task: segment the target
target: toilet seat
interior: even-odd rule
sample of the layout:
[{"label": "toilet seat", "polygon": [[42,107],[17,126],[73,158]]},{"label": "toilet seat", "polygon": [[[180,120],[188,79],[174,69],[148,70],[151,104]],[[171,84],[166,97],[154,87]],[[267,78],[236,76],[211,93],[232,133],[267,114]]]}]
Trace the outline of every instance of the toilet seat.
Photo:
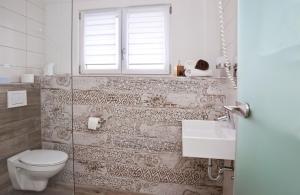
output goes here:
[{"label": "toilet seat", "polygon": [[65,153],[60,151],[48,150],[30,150],[32,151],[28,151],[27,153],[20,157],[19,161],[27,165],[31,166],[44,167],[53,166],[65,163],[67,161],[68,157],[69,156]]}]

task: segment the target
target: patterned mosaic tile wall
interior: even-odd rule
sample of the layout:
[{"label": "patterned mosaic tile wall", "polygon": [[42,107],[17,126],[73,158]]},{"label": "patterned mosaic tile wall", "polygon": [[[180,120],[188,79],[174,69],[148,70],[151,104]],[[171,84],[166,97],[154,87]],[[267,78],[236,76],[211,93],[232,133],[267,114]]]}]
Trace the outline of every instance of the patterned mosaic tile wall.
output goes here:
[{"label": "patterned mosaic tile wall", "polygon": [[[74,157],[72,149],[72,115],[70,83],[70,77],[43,78],[42,85],[42,107],[43,147],[48,148],[55,148],[69,152],[70,159],[74,158],[75,181],[77,186],[89,186],[93,188],[104,188],[112,190],[164,195],[222,195],[222,184],[209,181],[207,177],[207,159],[183,158],[181,154],[181,119],[197,119],[212,120],[224,114],[222,108],[226,99],[224,93],[224,80],[209,78],[202,79],[143,77],[74,77],[73,110],[73,117]],[[65,182],[72,182],[72,160],[64,170],[55,180]],[[96,130],[88,130],[87,121],[90,116],[101,118],[101,127]],[[222,162],[215,163],[215,170]]]},{"label": "patterned mosaic tile wall", "polygon": [[72,185],[74,181],[73,178],[73,158],[72,135],[72,103],[71,78],[68,76],[58,76],[52,77],[49,76],[41,78],[41,116],[42,138],[42,145],[43,149],[52,149],[64,151],[69,154],[69,159],[65,168],[65,169],[56,176],[49,181],[55,183],[59,183]]}]

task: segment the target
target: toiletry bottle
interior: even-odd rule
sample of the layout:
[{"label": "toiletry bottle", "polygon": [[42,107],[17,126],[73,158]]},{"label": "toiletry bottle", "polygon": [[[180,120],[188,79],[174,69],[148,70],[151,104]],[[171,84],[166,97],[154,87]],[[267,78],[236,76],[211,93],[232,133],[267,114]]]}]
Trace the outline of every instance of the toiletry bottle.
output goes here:
[{"label": "toiletry bottle", "polygon": [[180,61],[179,59],[176,69],[177,71],[177,76],[180,77],[181,77],[185,76],[184,71],[185,73],[185,69],[183,65],[182,66]]}]

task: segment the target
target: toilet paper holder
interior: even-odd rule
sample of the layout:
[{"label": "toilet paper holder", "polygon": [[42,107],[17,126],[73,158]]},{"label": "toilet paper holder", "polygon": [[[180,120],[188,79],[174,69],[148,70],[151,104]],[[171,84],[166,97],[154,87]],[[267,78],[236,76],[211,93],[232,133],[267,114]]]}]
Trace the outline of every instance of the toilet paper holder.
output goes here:
[{"label": "toilet paper holder", "polygon": [[104,122],[100,119],[102,118],[96,117],[89,117],[88,120],[88,129],[91,130],[96,130],[101,127],[101,123]]}]

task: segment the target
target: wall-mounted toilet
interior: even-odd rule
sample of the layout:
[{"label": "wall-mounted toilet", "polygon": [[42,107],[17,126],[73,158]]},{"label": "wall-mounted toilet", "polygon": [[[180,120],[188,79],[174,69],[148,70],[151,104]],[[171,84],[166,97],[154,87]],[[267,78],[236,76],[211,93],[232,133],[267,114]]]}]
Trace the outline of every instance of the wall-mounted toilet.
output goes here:
[{"label": "wall-mounted toilet", "polygon": [[19,190],[39,191],[43,191],[47,186],[48,180],[62,170],[64,167],[69,156],[64,152],[52,150],[29,150],[22,152],[11,157],[7,161],[9,176],[11,180],[14,189]]}]

